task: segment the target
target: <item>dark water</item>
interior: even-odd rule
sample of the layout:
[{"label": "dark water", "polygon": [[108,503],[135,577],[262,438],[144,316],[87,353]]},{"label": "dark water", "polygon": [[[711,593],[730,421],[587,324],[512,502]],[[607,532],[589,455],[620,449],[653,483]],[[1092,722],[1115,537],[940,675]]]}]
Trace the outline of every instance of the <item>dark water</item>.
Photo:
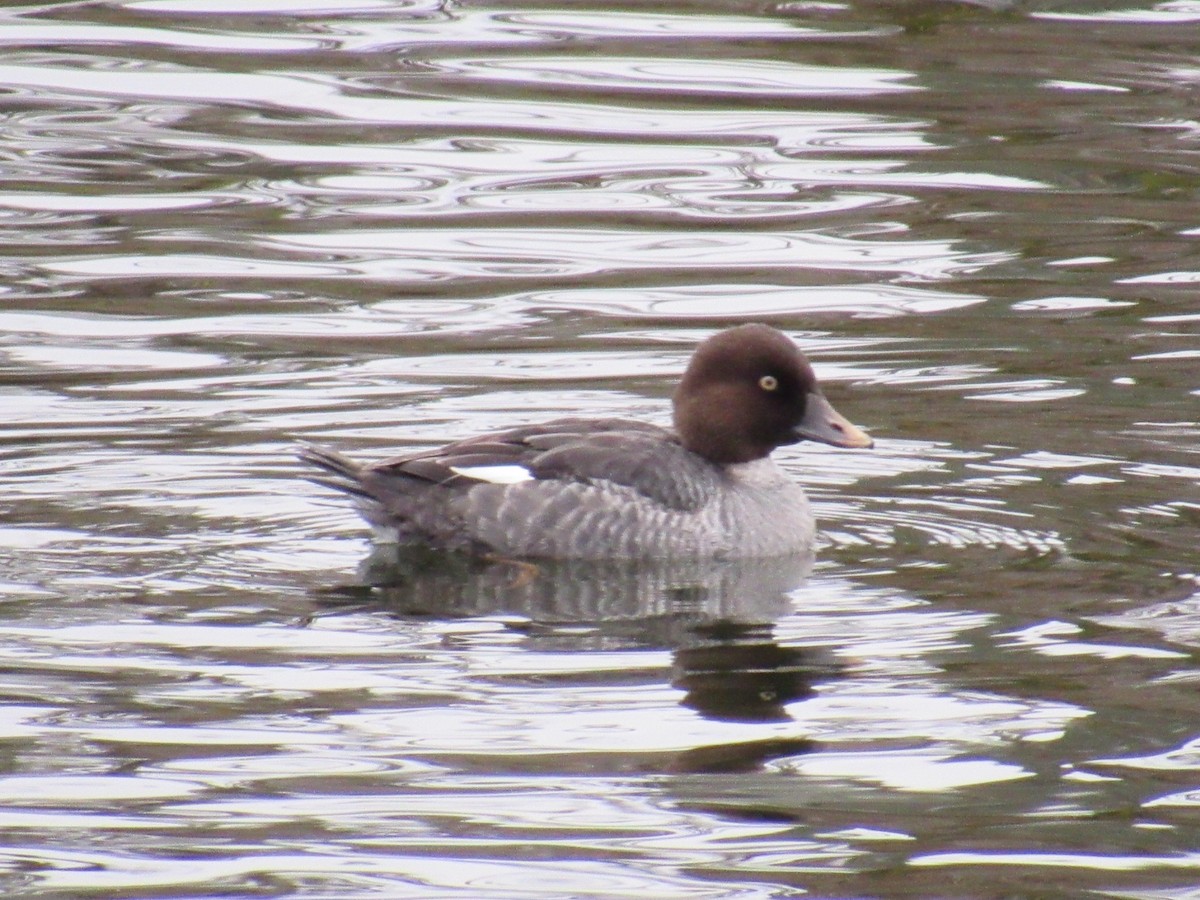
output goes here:
[{"label": "dark water", "polygon": [[[1200,898],[1200,339],[1200,3],[905,3],[445,4],[375,0],[151,0],[7,6],[0,16],[0,827],[0,893],[13,897],[1047,897]],[[344,503],[298,478],[290,447],[310,439],[365,457],[565,413],[664,418],[672,381],[699,338],[746,319],[774,322],[806,347],[837,406],[879,439],[869,454],[801,446],[778,455],[817,503],[823,539],[814,567],[552,567],[531,584],[507,569],[370,558],[362,526]]]}]

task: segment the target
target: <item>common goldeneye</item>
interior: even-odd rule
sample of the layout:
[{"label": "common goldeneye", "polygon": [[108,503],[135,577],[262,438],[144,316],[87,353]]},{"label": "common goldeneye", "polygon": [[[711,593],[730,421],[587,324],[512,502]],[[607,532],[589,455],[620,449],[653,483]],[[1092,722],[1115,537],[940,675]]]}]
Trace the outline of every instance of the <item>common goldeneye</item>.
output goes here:
[{"label": "common goldeneye", "polygon": [[499,556],[567,559],[769,557],[810,550],[816,527],[805,493],[768,458],[774,448],[808,439],[851,449],[872,447],[871,438],[840,415],[824,397],[808,361],[788,337],[768,325],[750,324],[724,330],[700,344],[673,395],[674,430],[621,418],[566,418],[473,437],[433,450],[363,465],[325,448],[304,447],[300,457],[326,472],[311,479],[351,494],[380,541]]}]

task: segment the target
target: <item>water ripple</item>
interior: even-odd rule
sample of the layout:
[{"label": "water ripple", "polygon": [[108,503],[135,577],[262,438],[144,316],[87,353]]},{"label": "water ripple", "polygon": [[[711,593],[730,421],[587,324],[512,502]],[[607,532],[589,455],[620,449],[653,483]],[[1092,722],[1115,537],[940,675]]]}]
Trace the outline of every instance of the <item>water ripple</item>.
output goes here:
[{"label": "water ripple", "polygon": [[468,59],[437,65],[440,70],[472,76],[492,84],[509,80],[524,84],[553,84],[556,88],[587,87],[657,93],[668,92],[673,96],[737,95],[778,98],[869,94],[923,89],[918,85],[904,83],[912,80],[912,75],[903,71],[854,69],[747,60],[708,60],[703,63],[688,59],[622,57],[612,60],[543,56],[536,59]]}]

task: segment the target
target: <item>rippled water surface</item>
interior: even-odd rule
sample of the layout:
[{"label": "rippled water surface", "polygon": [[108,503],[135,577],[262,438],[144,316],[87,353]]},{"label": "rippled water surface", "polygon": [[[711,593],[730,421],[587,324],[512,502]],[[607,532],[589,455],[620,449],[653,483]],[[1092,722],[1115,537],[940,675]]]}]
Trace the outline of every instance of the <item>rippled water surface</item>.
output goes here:
[{"label": "rippled water surface", "polygon": [[[11,898],[293,896],[336,898],[1200,897],[1200,339],[1200,2],[524,4],[374,0],[117,0],[6,6],[0,14],[0,825],[0,893]],[[311,440],[366,458],[566,413],[665,420],[672,383],[698,339],[739,321],[771,321],[807,349],[838,408],[878,438],[871,453],[802,445],[776,454],[814,499],[823,532],[815,562],[545,567],[532,581],[510,567],[375,554],[348,504],[302,479],[291,448]]]}]

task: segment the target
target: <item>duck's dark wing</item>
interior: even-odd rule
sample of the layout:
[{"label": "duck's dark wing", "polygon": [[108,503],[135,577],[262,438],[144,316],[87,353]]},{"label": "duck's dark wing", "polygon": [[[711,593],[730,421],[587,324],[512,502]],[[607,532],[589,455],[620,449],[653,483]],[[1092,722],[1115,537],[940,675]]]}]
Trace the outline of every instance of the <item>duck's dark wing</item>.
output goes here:
[{"label": "duck's dark wing", "polygon": [[700,507],[719,487],[719,472],[709,463],[681,446],[672,432],[655,425],[619,419],[584,419],[568,418],[485,435],[451,444],[435,451],[386,460],[364,468],[363,474],[377,477],[405,477],[453,488],[464,488],[505,475],[517,479],[585,481],[620,484],[671,510],[690,511]]}]

